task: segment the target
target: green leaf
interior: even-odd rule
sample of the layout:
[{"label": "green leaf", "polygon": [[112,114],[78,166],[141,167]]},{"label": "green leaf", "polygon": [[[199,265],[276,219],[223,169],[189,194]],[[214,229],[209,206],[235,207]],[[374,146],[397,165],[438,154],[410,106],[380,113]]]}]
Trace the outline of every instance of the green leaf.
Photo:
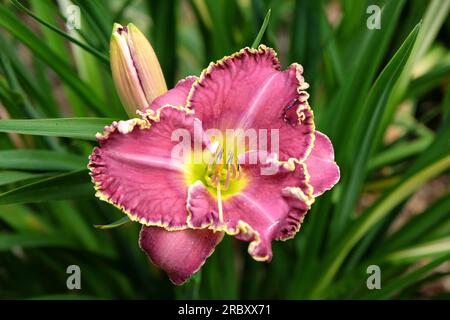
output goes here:
[{"label": "green leaf", "polygon": [[53,247],[64,248],[77,248],[77,244],[73,241],[66,238],[61,235],[46,235],[35,233],[28,232],[21,234],[8,234],[4,233],[0,234],[0,252],[10,250],[14,247],[31,248]]},{"label": "green leaf", "polygon": [[450,122],[449,120],[450,118],[450,80],[446,88],[445,95],[443,99],[441,109],[442,107],[443,113],[443,122]]},{"label": "green leaf", "polygon": [[363,137],[350,174],[345,177],[342,182],[345,186],[346,190],[342,198],[336,211],[336,229],[341,229],[349,222],[351,218],[366,175],[368,160],[373,147],[375,134],[378,126],[382,119],[385,108],[394,86],[408,60],[420,29],[420,25],[417,25],[410,34],[382,72],[376,81],[371,90],[364,107],[365,111],[370,114],[365,117],[369,122],[361,121],[356,135]]},{"label": "green leaf", "polygon": [[208,292],[208,296],[214,299],[235,299],[237,294],[237,288],[236,283],[232,280],[236,278],[232,245],[233,238],[225,237],[222,241],[221,245],[216,248],[214,255],[211,256],[208,261],[208,265],[203,269],[202,274],[203,285]]},{"label": "green leaf", "polygon": [[376,156],[369,160],[368,166],[368,171],[374,170],[389,164],[395,164],[409,157],[419,154],[425,150],[429,147],[431,143],[433,138],[426,137],[415,141],[399,143],[383,152],[378,153]]},{"label": "green leaf", "polygon": [[311,293],[311,297],[317,297],[326,287],[335,275],[346,257],[350,251],[366,233],[384,217],[396,206],[416,190],[427,181],[450,168],[450,156],[442,158],[409,176],[393,189],[386,191],[382,198],[371,207],[354,223],[352,227],[347,230],[345,235],[334,249],[328,256],[322,276]]},{"label": "green leaf", "polygon": [[182,286],[177,286],[175,289],[175,293],[176,299],[187,300],[197,300],[199,299],[200,289],[202,281],[202,270],[200,270],[194,274],[188,281],[187,283]]},{"label": "green leaf", "polygon": [[94,189],[88,175],[87,170],[81,170],[48,178],[22,186],[4,193],[0,194],[0,205],[14,203],[32,203],[86,197],[91,197],[94,193]]},{"label": "green leaf", "polygon": [[120,219],[112,223],[104,225],[94,225],[96,229],[97,228],[102,230],[106,230],[116,228],[124,225],[130,222],[131,222],[128,216],[125,216]]},{"label": "green leaf", "polygon": [[177,29],[173,22],[176,16],[175,7],[175,0],[157,1],[147,1],[150,8],[150,15],[152,18],[154,25],[152,29],[152,45],[154,47],[163,71],[168,87],[172,87],[175,83],[176,70],[178,63],[175,47],[176,47]]},{"label": "green leaf", "polygon": [[380,246],[380,252],[387,252],[401,248],[408,244],[417,242],[422,237],[430,233],[435,228],[442,225],[444,221],[449,219],[450,215],[450,197],[445,196],[434,203],[422,213],[412,218],[400,229],[386,238]]},{"label": "green leaf", "polygon": [[0,25],[31,49],[35,55],[36,55],[45,62],[75,91],[79,94],[82,99],[92,108],[97,111],[99,115],[105,115],[104,111],[101,107],[105,104],[90,90],[88,85],[79,78],[73,68],[72,68],[44,43],[39,39],[33,31],[28,28],[2,4],[0,4]]},{"label": "green leaf", "polygon": [[14,6],[15,6],[22,11],[37,21],[58,34],[87,51],[95,56],[104,63],[109,66],[109,58],[94,48],[81,42],[65,32],[41,19],[28,9],[22,5],[19,1],[15,0],[11,0]]},{"label": "green leaf", "polygon": [[445,238],[431,241],[413,246],[409,248],[404,249],[390,253],[385,258],[388,262],[395,263],[410,263],[415,262],[420,259],[439,256],[446,255],[450,255],[450,236]]},{"label": "green leaf", "polygon": [[301,62],[304,68],[304,75],[309,83],[314,83],[317,72],[317,67],[322,54],[323,47],[321,43],[322,39],[321,28],[322,3],[319,1],[297,0],[295,3],[293,27],[290,48],[291,60]]},{"label": "green leaf", "polygon": [[24,149],[20,150],[6,150],[0,151],[0,168],[7,169],[32,170],[37,171],[55,171],[74,170],[78,170],[86,167],[87,163],[87,157],[83,157],[76,155],[63,153],[47,150],[31,150]]},{"label": "green leaf", "polygon": [[[35,179],[44,177],[48,175],[48,173],[34,173],[18,171],[0,171],[0,186],[32,179]],[[0,164],[3,159],[0,158]],[[1,155],[2,151],[0,151]]]},{"label": "green leaf", "polygon": [[320,271],[321,275],[321,279],[314,284],[314,288],[308,291],[311,298],[321,296],[326,287],[333,279],[349,253],[367,233],[378,227],[380,222],[384,218],[397,206],[426,182],[450,168],[450,158],[448,150],[450,143],[450,118],[448,118],[437,133],[432,145],[414,161],[405,174],[402,179],[396,186],[385,191],[381,197],[372,206],[365,210],[361,215],[345,233],[341,239],[333,242],[334,245],[323,263],[323,270]]},{"label": "green leaf", "polygon": [[115,120],[107,118],[58,118],[56,119],[24,119],[4,120],[0,120],[0,132],[10,132],[33,135],[52,136],[72,138],[88,140],[96,140],[95,136],[97,132],[102,132],[104,127],[105,126],[110,124]]},{"label": "green leaf", "polygon": [[265,17],[262,25],[254,41],[251,46],[253,48],[257,48],[259,45],[265,32],[270,20],[271,10],[272,9],[269,9]]},{"label": "green leaf", "polygon": [[[353,118],[359,122],[363,110],[360,106],[363,104],[369,90],[377,69],[397,24],[398,18],[405,1],[383,1],[384,5],[382,7],[383,26],[382,30],[370,30],[364,25],[360,34],[359,40],[353,54],[351,56],[351,67],[346,77],[346,79],[325,116],[319,118],[318,126],[331,135],[338,146],[342,145],[346,146],[352,141],[355,136],[351,130],[341,130],[349,122],[349,118]],[[344,156],[337,154],[338,159]],[[360,13],[357,17],[362,18]]]},{"label": "green leaf", "polygon": [[0,220],[1,220],[8,225],[13,229],[20,232],[31,232],[45,234],[49,234],[55,231],[51,223],[40,213],[36,212],[24,205],[18,204],[12,204],[10,205],[5,205],[1,206],[0,211]]},{"label": "green leaf", "polygon": [[198,6],[198,9],[204,18],[206,25],[210,28],[211,36],[211,45],[214,51],[214,60],[218,59],[235,51],[232,34],[228,31],[233,27],[231,21],[228,21],[226,13],[229,12],[230,8],[236,5],[234,0],[197,0],[193,2]]},{"label": "green leaf", "polygon": [[54,220],[58,221],[58,231],[63,233],[67,236],[70,236],[75,239],[86,248],[95,251],[101,251],[102,245],[98,242],[95,234],[95,230],[87,220],[85,212],[76,209],[74,204],[69,201],[53,201],[46,205],[50,214],[54,215]]},{"label": "green leaf", "polygon": [[[334,31],[322,6],[320,6],[320,18],[321,32],[326,40],[325,41],[323,50],[325,55],[324,59],[326,63],[329,59],[330,68],[332,71],[332,76],[335,78],[338,85],[342,85],[345,79],[344,66],[342,60],[340,51],[338,49],[338,44]],[[291,48],[297,45],[298,39],[292,38],[293,44],[291,44]]]},{"label": "green leaf", "polygon": [[408,98],[419,96],[427,92],[443,83],[445,79],[448,79],[450,75],[450,59],[447,59],[448,61],[435,66],[430,70],[424,74],[417,78],[411,81],[407,90],[406,89],[406,94]]},{"label": "green leaf", "polygon": [[[28,96],[33,97],[35,105],[39,105],[45,113],[45,117],[58,117],[59,113],[58,107],[56,102],[48,80],[43,77],[39,77],[41,81],[37,82],[35,76],[24,62],[18,59],[10,59],[3,58],[3,61],[11,64],[15,73],[10,71],[6,79],[10,79],[10,83],[18,80],[24,92],[26,92]],[[5,37],[0,34],[0,40],[3,44],[2,48],[3,50],[3,55],[10,57],[14,57],[16,48],[11,41],[7,41]],[[17,118],[28,117],[25,115],[17,116],[15,113],[20,110],[14,110],[18,108],[13,108],[10,112],[11,118]],[[16,92],[19,89],[10,85]]]},{"label": "green leaf", "polygon": [[34,232],[28,232],[24,233],[0,233],[0,252],[4,251],[8,251],[14,248],[18,247],[26,249],[47,248],[51,247],[54,248],[60,248],[85,251],[100,256],[109,258],[114,257],[115,253],[108,249],[91,250],[87,248],[83,248],[78,242],[68,237],[61,233],[46,234],[42,234]]},{"label": "green leaf", "polygon": [[[42,40],[67,64],[75,64],[81,80],[89,84],[91,90],[106,103],[101,107],[105,108],[107,106],[111,109],[111,104],[106,101],[102,91],[103,84],[91,78],[86,77],[86,73],[84,68],[79,62],[79,56],[85,56],[96,63],[97,68],[101,67],[110,70],[103,65],[99,65],[96,57],[74,44],[67,45],[66,39],[43,25],[41,26]],[[58,5],[48,1],[30,0],[29,2],[36,15],[49,24],[57,27],[60,23],[59,10]],[[90,114],[88,106],[74,90],[62,81],[62,88],[73,115],[77,117],[82,117]],[[39,59],[35,59],[34,65],[41,66],[41,71],[37,76],[40,80],[40,88],[50,93],[59,92],[59,90],[53,90],[53,87],[48,78],[49,73],[44,63],[40,63]],[[79,39],[78,29],[66,31],[75,38]],[[99,69],[95,74],[98,78],[102,73]],[[59,115],[48,114],[48,117],[58,117]],[[86,26],[83,25],[83,30],[86,31]],[[66,17],[67,22],[71,17]],[[61,9],[66,6],[62,4]],[[47,108],[45,104],[41,107]],[[17,119],[22,117],[13,117]],[[82,25],[83,23],[80,19]]]},{"label": "green leaf", "polygon": [[[348,40],[350,38],[354,37],[354,32],[359,29],[360,29],[363,24],[365,28],[364,15],[360,14],[366,12],[367,2],[363,1],[344,0],[342,1],[343,13],[345,17],[339,27],[340,31],[345,37],[344,39]],[[378,0],[375,4],[379,4]]]},{"label": "green leaf", "polygon": [[101,42],[104,48],[108,48],[109,38],[113,24],[111,12],[104,6],[106,2],[100,1],[89,1],[73,0],[74,4],[78,5],[81,9],[80,11],[85,15],[90,26],[98,34],[98,38]]},{"label": "green leaf", "polygon": [[427,10],[424,14],[423,27],[418,37],[419,38],[415,49],[415,60],[419,59],[423,56],[433,43],[447,17],[450,10],[450,0],[431,0],[428,5]]},{"label": "green leaf", "polygon": [[437,258],[413,271],[407,273],[397,278],[391,280],[390,282],[383,286],[381,290],[373,290],[368,294],[361,298],[366,299],[389,299],[404,288],[416,282],[427,275],[431,271],[450,259],[450,253],[441,257]]},{"label": "green leaf", "polygon": [[383,120],[378,129],[376,137],[377,145],[381,141],[386,129],[395,113],[395,111],[407,92],[408,86],[411,79],[411,70],[427,51],[441,28],[447,17],[450,10],[450,0],[432,0],[434,1],[429,1],[425,12],[423,16],[423,20],[421,30],[409,61],[394,91],[395,95],[391,96],[386,107],[386,112],[383,116]]}]

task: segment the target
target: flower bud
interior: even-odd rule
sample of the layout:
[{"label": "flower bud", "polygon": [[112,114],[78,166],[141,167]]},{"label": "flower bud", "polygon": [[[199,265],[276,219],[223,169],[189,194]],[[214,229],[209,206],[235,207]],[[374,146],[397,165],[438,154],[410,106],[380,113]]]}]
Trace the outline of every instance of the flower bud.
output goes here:
[{"label": "flower bud", "polygon": [[149,42],[138,28],[132,24],[125,26],[118,24],[114,24],[113,30],[110,43],[110,61],[112,73],[116,88],[123,104],[128,114],[133,117],[136,115],[136,111],[148,107],[155,98],[167,91],[167,87],[164,78],[159,62],[153,49]]}]

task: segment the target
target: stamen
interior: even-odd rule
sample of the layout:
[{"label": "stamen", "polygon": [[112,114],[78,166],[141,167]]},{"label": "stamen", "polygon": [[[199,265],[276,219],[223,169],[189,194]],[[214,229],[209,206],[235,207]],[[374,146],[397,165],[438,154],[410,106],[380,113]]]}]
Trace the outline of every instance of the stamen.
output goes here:
[{"label": "stamen", "polygon": [[214,171],[214,176],[213,174],[212,180],[213,184],[215,184],[220,183],[222,167],[223,167],[222,162],[223,153],[223,149],[221,149],[216,158],[216,164],[215,162],[216,167]]},{"label": "stamen", "polygon": [[211,172],[214,166],[216,166],[219,159],[221,158],[223,152],[222,150],[218,153],[214,152],[213,155],[208,163],[207,169],[207,173]]},{"label": "stamen", "polygon": [[211,172],[213,166],[215,162],[215,156],[213,157],[211,157],[208,163],[208,167],[207,165],[206,170],[207,173]]},{"label": "stamen", "polygon": [[207,166],[205,167],[204,176],[205,181],[209,186],[217,188],[219,187],[221,191],[227,191],[229,188],[232,181],[239,178],[239,164],[235,160],[233,151],[228,152],[228,156],[226,158],[226,162],[224,163],[224,148],[216,151],[216,153],[212,154]]},{"label": "stamen", "polygon": [[221,149],[219,153],[217,155],[217,162],[221,164],[221,162],[218,162],[222,160],[223,152],[225,150]]},{"label": "stamen", "polygon": [[233,153],[231,152],[230,151],[229,156],[227,163],[227,171],[226,178],[224,186],[224,190],[227,190],[229,186],[230,180],[231,164],[233,160]]},{"label": "stamen", "polygon": [[222,224],[223,222],[223,212],[222,205],[221,192],[220,181],[217,185],[217,202],[218,208],[219,220]]}]

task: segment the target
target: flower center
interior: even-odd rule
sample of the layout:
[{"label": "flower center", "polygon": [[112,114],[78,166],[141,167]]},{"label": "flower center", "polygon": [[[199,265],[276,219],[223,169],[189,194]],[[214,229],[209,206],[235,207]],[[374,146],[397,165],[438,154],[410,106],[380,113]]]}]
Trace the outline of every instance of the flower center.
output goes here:
[{"label": "flower center", "polygon": [[225,162],[224,160],[223,153],[223,149],[213,155],[205,169],[205,173],[204,178],[206,182],[209,187],[220,188],[221,191],[227,191],[230,186],[230,182],[235,180],[239,180],[240,176],[240,167],[236,160],[235,162],[234,156],[232,152],[230,152]]},{"label": "flower center", "polygon": [[224,199],[238,193],[244,188],[247,183],[238,163],[237,158],[233,152],[228,152],[226,157],[225,154],[224,148],[218,148],[218,151],[212,152],[205,150],[202,155],[200,164],[194,161],[188,164],[186,179],[189,185],[194,183],[199,180],[203,182],[203,183],[214,197]]}]

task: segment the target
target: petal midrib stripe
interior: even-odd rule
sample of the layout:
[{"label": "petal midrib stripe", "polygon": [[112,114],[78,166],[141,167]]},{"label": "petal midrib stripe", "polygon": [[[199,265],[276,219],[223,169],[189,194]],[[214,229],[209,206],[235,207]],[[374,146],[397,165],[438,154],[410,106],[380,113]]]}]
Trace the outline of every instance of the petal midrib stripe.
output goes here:
[{"label": "petal midrib stripe", "polygon": [[112,159],[122,163],[126,163],[130,165],[142,166],[146,166],[160,169],[164,169],[173,171],[182,172],[184,171],[184,166],[180,163],[176,163],[169,158],[157,157],[151,155],[135,154],[127,154],[123,152],[108,152],[108,154]]},{"label": "petal midrib stripe", "polygon": [[259,89],[253,97],[245,113],[241,118],[237,127],[238,128],[249,128],[252,124],[258,111],[262,106],[263,97],[266,92],[270,87],[271,84],[278,75],[276,71],[274,74],[269,77]]}]

